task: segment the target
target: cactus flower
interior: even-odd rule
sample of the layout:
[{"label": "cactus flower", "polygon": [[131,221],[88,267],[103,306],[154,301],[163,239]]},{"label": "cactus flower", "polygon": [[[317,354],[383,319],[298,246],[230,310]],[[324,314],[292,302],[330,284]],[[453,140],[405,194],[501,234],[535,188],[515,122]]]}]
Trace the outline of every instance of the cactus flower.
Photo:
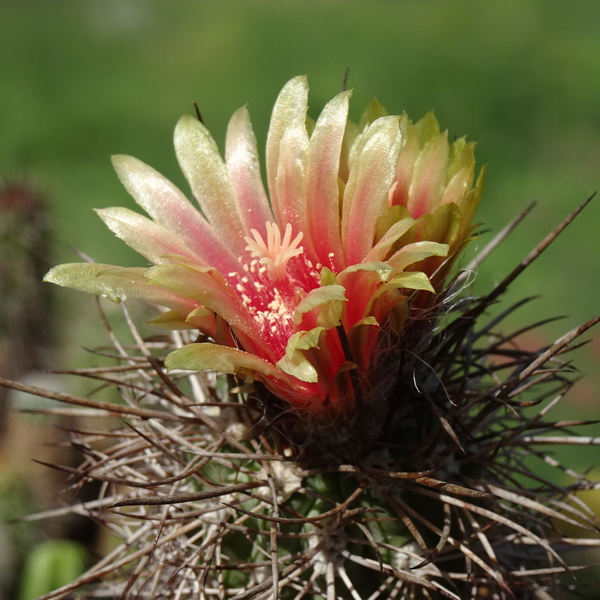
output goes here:
[{"label": "cactus flower", "polygon": [[70,264],[54,267],[45,280],[117,300],[135,297],[168,308],[149,322],[165,329],[198,329],[212,341],[186,345],[167,356],[167,368],[190,370],[210,369],[239,375],[249,381],[257,380],[292,407],[317,413],[324,409],[347,412],[372,389],[383,338],[401,335],[415,289],[435,294],[430,278],[450,251],[454,252],[467,237],[482,185],[471,188],[474,170],[473,145],[460,140],[450,146],[431,115],[413,127],[405,116],[374,115],[364,118],[360,128],[348,121],[349,92],[343,91],[327,104],[309,133],[306,121],[308,86],[303,76],[286,83],[274,106],[267,142],[266,165],[268,196],[263,186],[256,144],[246,107],[238,110],[229,122],[224,160],[203,123],[185,115],[176,126],[174,141],[177,157],[200,211],[170,182],[138,159],[117,155],[113,160],[118,176],[130,194],[151,218],[124,208],[108,208],[96,211],[109,228],[154,265],[148,268],[123,268],[100,264]]}]

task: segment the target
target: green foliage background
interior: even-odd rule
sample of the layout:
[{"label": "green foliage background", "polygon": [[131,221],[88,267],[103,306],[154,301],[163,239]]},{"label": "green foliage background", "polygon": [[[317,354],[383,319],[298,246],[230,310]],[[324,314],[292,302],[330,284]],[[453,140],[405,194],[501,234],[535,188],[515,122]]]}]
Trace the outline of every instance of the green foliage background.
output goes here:
[{"label": "green foliage background", "polygon": [[[571,210],[600,187],[600,3],[596,0],[553,2],[546,0],[119,0],[18,0],[0,0],[0,173],[6,176],[23,176],[39,184],[52,201],[56,262],[78,260],[69,244],[103,262],[130,265],[143,263],[106,230],[90,209],[116,205],[135,206],[111,170],[109,154],[129,153],[147,162],[186,189],[172,150],[171,138],[176,119],[197,101],[206,123],[222,146],[228,116],[248,102],[260,146],[264,145],[271,108],[281,86],[294,75],[307,73],[311,86],[311,115],[316,116],[326,101],[340,90],[345,70],[349,68],[349,87],[354,88],[353,115],[356,119],[374,95],[392,112],[406,111],[414,121],[433,108],[443,128],[478,142],[478,162],[490,165],[480,220],[495,232],[532,200],[539,201],[534,213],[482,269],[475,289],[481,290],[501,277]],[[542,298],[518,313],[517,323],[567,313],[568,319],[548,326],[537,341],[547,342],[599,312],[600,207],[597,200],[548,252],[513,286],[512,298],[541,294]],[[592,374],[572,396],[569,412],[597,419],[600,377],[593,374],[600,352],[598,340],[577,363]]]}]

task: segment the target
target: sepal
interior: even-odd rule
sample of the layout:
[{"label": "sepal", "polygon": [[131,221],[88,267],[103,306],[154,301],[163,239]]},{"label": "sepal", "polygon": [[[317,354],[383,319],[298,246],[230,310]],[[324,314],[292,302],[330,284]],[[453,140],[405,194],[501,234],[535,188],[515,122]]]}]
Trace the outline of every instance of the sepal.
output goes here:
[{"label": "sepal", "polygon": [[285,355],[282,359],[278,361],[276,366],[283,371],[307,383],[314,383],[318,381],[318,374],[316,369],[304,355],[303,351],[318,347],[321,333],[326,330],[322,327],[317,327],[308,331],[300,331],[291,336],[288,342]]},{"label": "sepal", "polygon": [[169,371],[176,370],[197,371],[209,369],[224,373],[240,373],[253,378],[254,371],[270,377],[279,378],[282,374],[274,365],[267,361],[249,353],[234,348],[230,348],[207,342],[189,344],[170,353],[165,360],[165,365]]}]

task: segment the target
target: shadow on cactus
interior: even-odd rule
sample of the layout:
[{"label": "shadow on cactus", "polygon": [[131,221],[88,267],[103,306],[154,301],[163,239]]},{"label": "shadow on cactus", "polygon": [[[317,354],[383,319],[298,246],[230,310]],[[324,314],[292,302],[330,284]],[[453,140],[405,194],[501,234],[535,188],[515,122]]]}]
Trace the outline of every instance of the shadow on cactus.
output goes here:
[{"label": "shadow on cactus", "polygon": [[[369,598],[549,598],[576,585],[577,566],[569,565],[568,549],[598,545],[598,521],[576,493],[599,485],[561,466],[544,451],[554,444],[596,443],[571,433],[581,423],[552,421],[550,413],[570,388],[574,370],[564,356],[598,317],[537,352],[520,349],[514,335],[498,334],[500,324],[516,307],[492,319],[485,314],[518,275],[557,237],[579,210],[547,237],[509,276],[484,297],[468,296],[470,279],[478,264],[508,235],[525,213],[504,229],[466,269],[456,266],[475,231],[472,222],[481,194],[484,176],[475,177],[474,144],[459,139],[450,144],[432,114],[413,125],[405,116],[391,117],[374,101],[357,126],[348,120],[349,91],[334,97],[314,123],[306,118],[308,87],[303,77],[286,84],[274,106],[266,152],[268,196],[261,181],[256,143],[245,107],[234,114],[227,132],[225,161],[201,121],[184,116],[175,130],[176,154],[200,210],[155,170],[131,157],[114,157],[118,177],[151,219],[121,207],[97,211],[112,231],[153,263],[150,268],[124,268],[93,263],[62,265],[51,270],[45,280],[120,301],[132,297],[164,308],[149,323],[173,332],[167,340],[143,339],[124,308],[135,344],[114,343],[115,366],[73,371],[119,389],[123,401],[115,404],[28,388],[32,392],[87,408],[94,417],[121,416],[127,420],[113,430],[73,428],[72,439],[85,457],[79,469],[68,469],[70,494],[90,479],[104,483],[99,499],[63,509],[87,513],[124,541],[79,580],[43,598],[61,598],[80,588],[81,598]],[[535,461],[546,461],[573,480],[566,488],[541,477]],[[581,538],[566,537],[562,523],[580,530]]]}]

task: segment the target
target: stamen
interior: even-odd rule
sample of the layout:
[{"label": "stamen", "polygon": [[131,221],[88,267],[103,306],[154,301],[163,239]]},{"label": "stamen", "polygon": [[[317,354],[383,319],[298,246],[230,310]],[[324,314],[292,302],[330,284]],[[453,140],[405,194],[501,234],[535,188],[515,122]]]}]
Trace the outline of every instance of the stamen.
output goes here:
[{"label": "stamen", "polygon": [[[300,243],[304,236],[300,232],[292,239],[292,226],[288,223],[283,234],[277,224],[266,222],[264,238],[257,230],[251,230],[251,236],[244,238],[247,243],[246,250],[250,255],[244,254],[239,260],[241,267],[240,271],[228,273],[227,278],[233,289],[239,296],[245,308],[260,328],[273,356],[281,358],[285,353],[288,340],[294,332],[294,316],[297,305],[309,292],[319,286],[321,265],[317,265],[316,271],[312,261],[308,260]],[[293,258],[295,259],[288,270],[288,263]]]},{"label": "stamen", "polygon": [[253,239],[247,236],[243,238],[248,244],[245,249],[263,265],[264,265],[273,279],[283,279],[286,275],[286,268],[287,264],[290,259],[303,253],[303,247],[299,246],[303,236],[303,232],[299,232],[296,237],[292,240],[292,226],[288,222],[283,239],[281,237],[281,232],[277,224],[266,222],[267,238],[266,244],[259,232],[254,229],[250,230],[255,239]]}]

